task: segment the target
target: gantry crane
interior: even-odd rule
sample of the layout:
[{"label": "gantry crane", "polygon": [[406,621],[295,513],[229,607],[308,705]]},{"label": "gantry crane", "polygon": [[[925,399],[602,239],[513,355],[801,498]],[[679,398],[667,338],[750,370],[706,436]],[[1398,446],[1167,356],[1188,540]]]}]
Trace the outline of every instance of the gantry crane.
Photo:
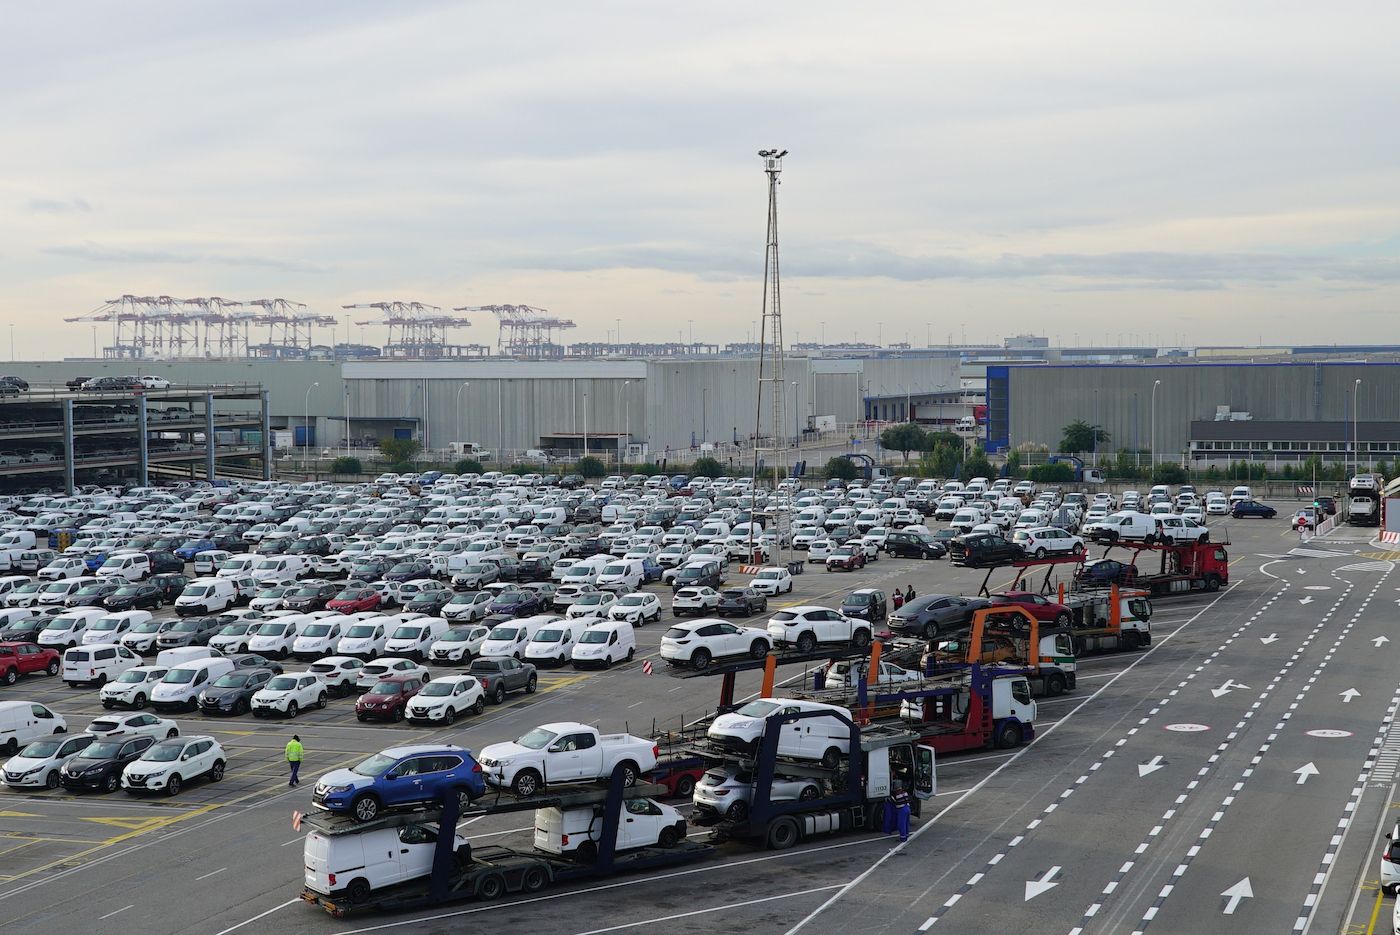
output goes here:
[{"label": "gantry crane", "polygon": [[562,356],[563,348],[553,342],[554,330],[564,330],[576,327],[575,321],[550,316],[547,310],[526,305],[485,305],[453,308],[458,312],[489,312],[496,316],[500,324],[499,349],[503,355],[527,357],[549,357]]},{"label": "gantry crane", "polygon": [[471,326],[465,318],[442,314],[441,308],[417,302],[382,301],[380,302],[343,305],[345,309],[370,308],[379,310],[382,314],[380,319],[357,322],[360,324],[385,324],[389,330],[388,342],[384,348],[384,356],[421,359],[463,356],[467,353],[483,353],[489,349],[479,345],[456,345],[447,343],[448,328]]}]

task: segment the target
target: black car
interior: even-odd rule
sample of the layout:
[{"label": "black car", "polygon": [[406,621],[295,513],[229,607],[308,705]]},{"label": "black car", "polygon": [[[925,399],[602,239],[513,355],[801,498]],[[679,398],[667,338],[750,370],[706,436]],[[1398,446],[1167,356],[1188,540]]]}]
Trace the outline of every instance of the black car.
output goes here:
[{"label": "black car", "polygon": [[7,384],[23,391],[27,391],[30,387],[27,381],[15,375],[0,375],[0,383]]},{"label": "black car", "polygon": [[271,556],[286,554],[293,543],[291,539],[280,537],[275,538],[265,538],[259,541],[253,551],[256,555]]},{"label": "black car", "polygon": [[328,556],[331,552],[331,543],[324,535],[313,535],[295,540],[287,549],[287,555],[303,555]]},{"label": "black car", "polygon": [[327,602],[334,598],[341,589],[340,584],[329,582],[305,583],[283,595],[281,608],[306,613],[325,609]]},{"label": "black car", "polygon": [[950,561],[954,564],[969,567],[994,567],[1020,560],[1025,557],[1023,547],[1001,536],[988,533],[977,533],[960,536],[952,540],[949,552]]},{"label": "black car", "polygon": [[499,580],[504,581],[515,581],[519,579],[519,563],[515,558],[498,556],[489,560],[498,566],[499,572]]},{"label": "black car", "polygon": [[102,601],[102,606],[109,611],[122,611],[136,609],[160,610],[167,600],[164,592],[160,587],[148,582],[144,583],[131,583],[122,585],[112,594]]},{"label": "black car", "polygon": [[76,592],[65,599],[64,606],[69,608],[82,607],[98,607],[103,606],[106,599],[114,594],[121,587],[118,583],[103,581],[83,586]]},{"label": "black car", "polygon": [[1137,577],[1137,570],[1135,566],[1118,560],[1105,558],[1105,559],[1092,560],[1084,564],[1076,574],[1075,579],[1077,583],[1088,586],[1105,586],[1113,584],[1131,585]]},{"label": "black car", "polygon": [[65,385],[69,391],[77,392],[82,386],[82,385],[92,378],[89,376],[78,376],[65,381]]},{"label": "black car", "polygon": [[1336,515],[1337,509],[1335,498],[1328,496],[1317,496],[1313,502],[1313,507],[1329,516]]},{"label": "black car", "polygon": [[207,645],[210,639],[219,633],[224,624],[218,616],[192,616],[181,618],[172,626],[160,632],[157,637],[156,645],[157,651],[182,647]]},{"label": "black car", "polygon": [[155,743],[155,739],[146,735],[126,739],[96,740],[64,764],[59,773],[60,784],[67,790],[76,792],[89,791],[114,792],[119,788],[121,775],[126,765],[139,758],[146,749]]},{"label": "black car", "polygon": [[1238,501],[1231,507],[1231,517],[1239,518],[1255,517],[1269,519],[1276,517],[1278,511],[1273,507],[1254,501]]},{"label": "black car", "polygon": [[936,538],[918,535],[907,531],[898,531],[887,534],[883,548],[890,557],[921,559],[938,559],[947,554],[947,547]]},{"label": "black car", "polygon": [[418,561],[397,562],[383,576],[383,580],[391,582],[403,582],[431,577],[432,571],[431,565],[427,562]]},{"label": "black car", "polygon": [[716,615],[722,617],[734,614],[749,616],[761,612],[766,612],[768,604],[767,596],[751,588],[728,588],[720,591],[720,599],[715,611]]},{"label": "black car", "polygon": [[241,537],[241,532],[217,532],[209,537],[216,549],[236,553],[246,552],[249,546]]},{"label": "black car", "polygon": [[581,487],[585,484],[585,479],[582,475],[576,474],[569,474],[560,478],[558,482],[558,486],[563,489],[577,489]]},{"label": "black car", "polygon": [[161,590],[166,602],[173,602],[182,592],[192,579],[181,573],[164,573],[152,576],[147,583],[155,586]]},{"label": "black car", "polygon": [[841,615],[877,622],[885,620],[887,615],[887,597],[883,591],[875,588],[861,588],[845,596],[839,609]]},{"label": "black car", "polygon": [[487,605],[488,612],[494,614],[505,614],[516,618],[534,615],[548,610],[548,603],[538,594],[532,591],[516,590],[500,594]]},{"label": "black car", "polygon": [[350,577],[368,583],[372,583],[381,579],[393,566],[388,560],[376,559],[361,559],[352,565],[348,573]]},{"label": "black car", "polygon": [[525,582],[544,582],[550,580],[553,563],[548,557],[535,557],[520,560],[517,567],[517,580]]},{"label": "black car", "polygon": [[269,668],[238,668],[220,677],[209,687],[199,693],[199,709],[206,714],[224,714],[241,715],[248,711],[254,693],[266,686],[275,673]]},{"label": "black car", "polygon": [[904,605],[889,617],[890,630],[901,633],[931,639],[962,633],[969,629],[973,613],[979,609],[990,606],[987,599],[935,594],[918,597]]},{"label": "black car", "polygon": [[37,636],[39,632],[52,618],[47,615],[40,615],[21,620],[14,621],[0,629],[0,642],[37,642]]},{"label": "black car", "polygon": [[685,587],[694,587],[707,586],[718,589],[722,586],[723,572],[718,561],[701,563],[697,561],[681,568],[672,580],[673,592]]},{"label": "black car", "polygon": [[185,562],[176,556],[168,549],[160,548],[160,542],[166,540],[159,540],[154,549],[146,553],[151,563],[151,574],[176,573],[182,573],[185,568]]},{"label": "black car", "polygon": [[455,592],[449,589],[420,591],[403,608],[405,612],[423,613],[429,616],[438,616],[445,605],[455,596]]}]

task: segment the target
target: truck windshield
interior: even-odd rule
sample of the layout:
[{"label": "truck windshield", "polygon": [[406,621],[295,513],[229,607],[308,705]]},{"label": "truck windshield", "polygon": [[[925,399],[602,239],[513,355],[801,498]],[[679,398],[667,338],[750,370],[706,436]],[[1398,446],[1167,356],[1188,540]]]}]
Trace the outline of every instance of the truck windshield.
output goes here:
[{"label": "truck windshield", "polygon": [[517,743],[521,746],[534,750],[545,749],[558,735],[554,732],[541,728],[537,728],[518,739]]},{"label": "truck windshield", "polygon": [[765,717],[778,709],[779,705],[773,702],[767,701],[753,701],[737,710],[737,714],[743,715],[749,717]]}]

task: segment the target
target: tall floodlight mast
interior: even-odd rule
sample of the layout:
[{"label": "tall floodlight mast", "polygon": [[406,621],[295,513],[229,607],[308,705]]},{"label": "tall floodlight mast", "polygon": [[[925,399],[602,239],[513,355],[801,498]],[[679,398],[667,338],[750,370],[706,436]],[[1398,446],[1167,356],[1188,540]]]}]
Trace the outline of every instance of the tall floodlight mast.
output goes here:
[{"label": "tall floodlight mast", "polygon": [[[772,470],[774,491],[783,477],[787,443],[783,434],[788,423],[785,414],[786,392],[784,377],[784,352],[781,312],[777,194],[783,158],[788,154],[787,150],[767,149],[759,151],[768,180],[768,205],[762,314],[759,332],[759,363],[754,443],[753,480],[756,495],[761,466]],[[750,559],[753,555],[752,541],[754,524],[750,524]],[[765,405],[769,413],[767,427],[763,425]]]}]

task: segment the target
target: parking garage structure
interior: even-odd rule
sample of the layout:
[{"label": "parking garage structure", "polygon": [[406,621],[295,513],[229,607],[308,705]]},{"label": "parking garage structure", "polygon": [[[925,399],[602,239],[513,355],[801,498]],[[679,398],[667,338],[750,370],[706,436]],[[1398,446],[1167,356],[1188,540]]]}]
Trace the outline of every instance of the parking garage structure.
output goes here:
[{"label": "parking garage structure", "polygon": [[270,479],[268,395],[258,384],[225,384],[94,392],[36,386],[19,394],[0,398],[0,488],[17,491],[60,486],[70,495],[81,484],[131,482],[144,486],[155,480],[214,480],[221,477]]}]

